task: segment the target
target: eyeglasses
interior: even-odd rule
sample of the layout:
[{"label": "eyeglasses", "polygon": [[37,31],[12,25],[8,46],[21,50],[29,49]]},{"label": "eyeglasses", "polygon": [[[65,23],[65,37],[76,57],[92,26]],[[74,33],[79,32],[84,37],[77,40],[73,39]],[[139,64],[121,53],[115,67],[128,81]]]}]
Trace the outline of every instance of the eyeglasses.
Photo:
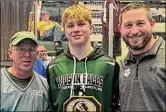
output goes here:
[{"label": "eyeglasses", "polygon": [[35,47],[32,47],[28,49],[20,47],[21,48],[16,48],[11,50],[16,50],[17,52],[18,53],[22,55],[26,53],[27,50],[31,55],[37,54],[36,53],[37,51]]}]

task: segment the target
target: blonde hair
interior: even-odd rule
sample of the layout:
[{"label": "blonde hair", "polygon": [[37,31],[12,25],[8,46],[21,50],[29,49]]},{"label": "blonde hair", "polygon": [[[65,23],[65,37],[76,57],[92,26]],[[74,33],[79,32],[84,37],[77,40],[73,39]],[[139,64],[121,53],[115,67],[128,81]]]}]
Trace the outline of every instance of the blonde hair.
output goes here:
[{"label": "blonde hair", "polygon": [[147,17],[149,21],[152,21],[152,14],[149,6],[145,4],[137,2],[132,2],[134,3],[130,3],[125,6],[121,12],[121,13],[119,17],[119,21],[120,25],[122,22],[122,18],[123,20],[122,15],[122,14],[126,12],[134,9],[138,9],[142,8],[145,9]]},{"label": "blonde hair", "polygon": [[72,18],[77,19],[83,19],[87,21],[91,24],[92,24],[92,16],[90,10],[84,6],[77,4],[74,5],[69,7],[65,9],[65,10],[62,15],[62,23],[63,27],[64,27],[68,19],[74,19]]}]

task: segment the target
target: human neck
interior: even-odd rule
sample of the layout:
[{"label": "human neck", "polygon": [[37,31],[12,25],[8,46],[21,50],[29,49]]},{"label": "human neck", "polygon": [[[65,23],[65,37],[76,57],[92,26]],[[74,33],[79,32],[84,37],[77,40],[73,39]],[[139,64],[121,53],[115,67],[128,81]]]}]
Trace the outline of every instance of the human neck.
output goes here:
[{"label": "human neck", "polygon": [[71,47],[69,44],[70,53],[76,57],[80,60],[86,57],[87,57],[88,54],[94,50],[94,49],[91,45],[83,46],[72,47],[74,46]]},{"label": "human neck", "polygon": [[29,72],[27,71],[22,71],[17,68],[13,66],[8,69],[8,71],[13,75],[18,78],[23,79],[25,79],[31,77],[33,73],[33,71]]},{"label": "human neck", "polygon": [[144,53],[150,50],[153,46],[156,41],[156,40],[152,35],[152,37],[149,42],[145,47],[145,48],[138,50],[136,50],[130,49],[132,53],[132,54],[137,55]]}]

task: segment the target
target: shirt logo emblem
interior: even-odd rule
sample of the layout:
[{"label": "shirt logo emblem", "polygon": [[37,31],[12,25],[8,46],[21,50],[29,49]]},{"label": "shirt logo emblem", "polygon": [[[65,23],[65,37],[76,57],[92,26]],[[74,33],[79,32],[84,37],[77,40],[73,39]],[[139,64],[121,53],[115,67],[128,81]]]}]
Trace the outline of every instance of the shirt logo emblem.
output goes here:
[{"label": "shirt logo emblem", "polygon": [[125,70],[124,76],[128,77],[128,76],[130,73],[130,69],[128,68],[129,69]]}]

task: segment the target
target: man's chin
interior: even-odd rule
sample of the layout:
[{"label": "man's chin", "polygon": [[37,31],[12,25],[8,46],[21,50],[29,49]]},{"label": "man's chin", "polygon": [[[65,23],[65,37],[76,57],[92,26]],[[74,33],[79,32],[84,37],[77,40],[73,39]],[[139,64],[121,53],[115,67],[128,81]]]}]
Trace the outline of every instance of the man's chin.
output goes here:
[{"label": "man's chin", "polygon": [[131,49],[136,50],[140,50],[144,48],[144,46],[130,46]]}]

